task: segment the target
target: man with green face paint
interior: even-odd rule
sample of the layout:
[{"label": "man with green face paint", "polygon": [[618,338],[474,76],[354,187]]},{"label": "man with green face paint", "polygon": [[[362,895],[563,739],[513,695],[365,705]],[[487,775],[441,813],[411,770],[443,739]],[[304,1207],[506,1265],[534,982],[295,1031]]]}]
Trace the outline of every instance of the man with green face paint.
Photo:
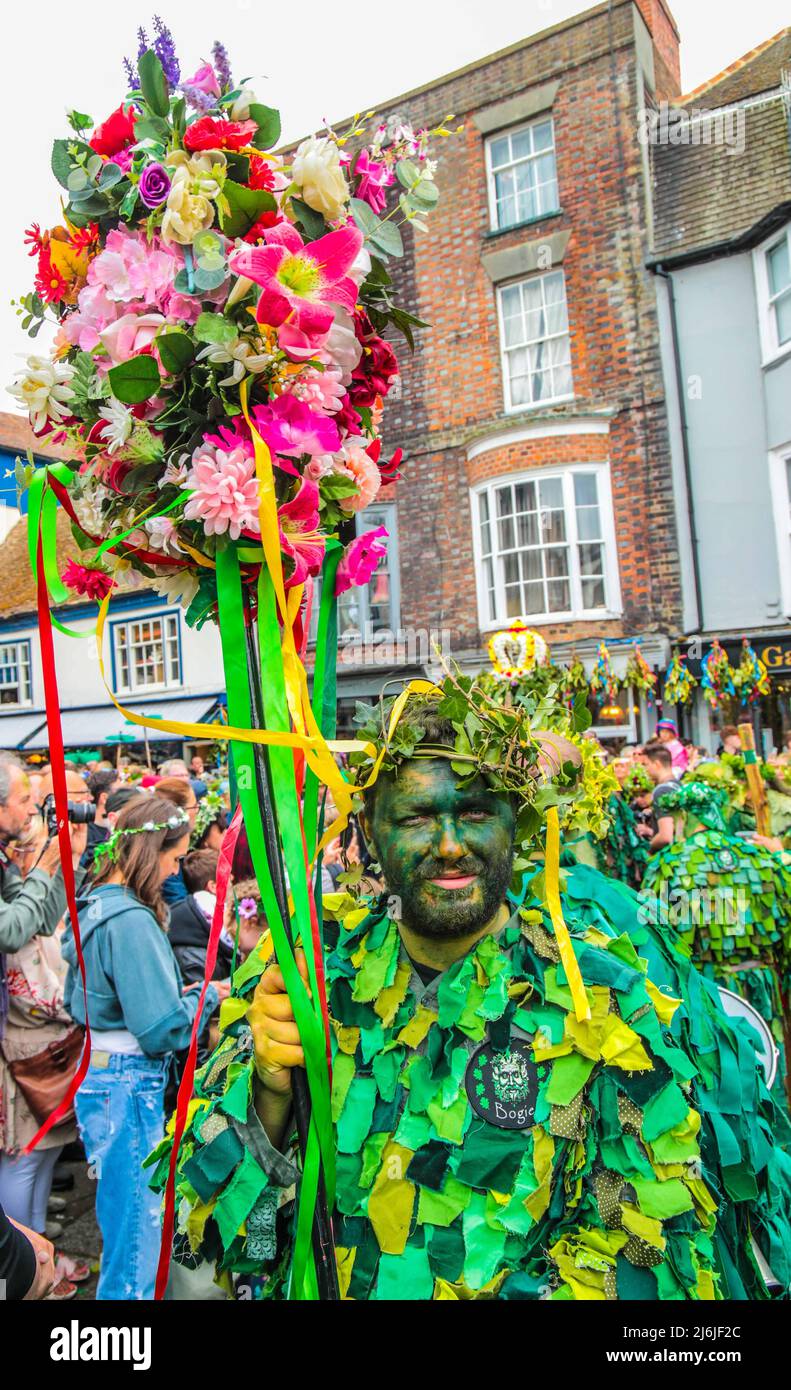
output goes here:
[{"label": "man with green face paint", "polygon": [[[515,848],[538,785],[548,786],[547,749],[559,781],[572,784],[582,761],[570,745],[537,735],[538,757],[525,760],[523,805],[506,768],[493,766],[490,752],[468,754],[457,720],[442,719],[429,704],[403,716],[408,732],[365,797],[362,825],[382,867],[388,892],[365,913],[355,906],[325,957],[334,1045],[332,1103],[337,1143],[337,1182],[333,1222],[341,1295],[353,1299],[759,1299],[791,1286],[789,1160],[773,1142],[774,1110],[745,1037],[720,1011],[715,990],[693,972],[660,930],[641,925],[635,894],[581,865],[566,875],[562,906],[587,1000],[588,1019],[578,1019],[543,881],[550,873],[538,860],[525,870],[518,898],[507,896]],[[261,960],[246,969],[237,991],[250,1002],[246,1018],[232,1023],[199,1080],[178,1168],[176,1263],[209,1265],[227,1295],[286,1297],[293,1226],[293,1188],[300,1181],[291,1136],[291,1071],[305,1060],[280,969]],[[157,1152],[156,1182],[163,1183],[170,1157],[167,1143]],[[239,1077],[248,1076],[248,1104],[239,1111]],[[583,783],[565,799],[591,797]]]}]

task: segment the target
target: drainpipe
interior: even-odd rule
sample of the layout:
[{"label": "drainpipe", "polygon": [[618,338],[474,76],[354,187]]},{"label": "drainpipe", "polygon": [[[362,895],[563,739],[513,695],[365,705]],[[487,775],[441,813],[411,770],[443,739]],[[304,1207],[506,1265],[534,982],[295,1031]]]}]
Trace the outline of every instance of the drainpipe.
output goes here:
[{"label": "drainpipe", "polygon": [[686,500],[689,518],[693,568],[693,584],[698,626],[702,633],[705,629],[699,559],[699,541],[697,532],[692,481],[692,474],[689,441],[689,432],[686,413],[684,387],[680,355],[675,297],[672,273],[667,272],[661,263],[650,267],[654,273],[664,279],[667,285],[674,367],[680,417]]}]

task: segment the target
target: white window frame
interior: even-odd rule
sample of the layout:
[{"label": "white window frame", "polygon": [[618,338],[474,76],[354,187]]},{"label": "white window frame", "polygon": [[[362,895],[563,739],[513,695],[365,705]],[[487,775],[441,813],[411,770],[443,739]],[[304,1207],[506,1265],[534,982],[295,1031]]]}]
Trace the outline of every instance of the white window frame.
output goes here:
[{"label": "white window frame", "polygon": [[[15,649],[15,661],[18,677],[18,687],[21,694],[25,672],[27,689],[24,698],[14,701],[0,704],[0,712],[27,708],[32,707],[33,701],[32,641],[28,638],[14,639],[10,638],[0,641],[0,653],[5,649]],[[0,683],[0,691],[4,688]]]},{"label": "white window frame", "polygon": [[[505,232],[531,223],[545,217],[556,215],[560,210],[560,201],[555,134],[555,124],[551,113],[545,113],[518,125],[499,130],[487,137],[485,144],[487,181],[489,212],[489,224],[491,232]],[[512,137],[524,131],[549,122],[552,135],[551,145],[547,150],[539,152],[541,156],[552,153],[554,164],[555,184],[557,191],[556,205],[532,216],[500,227],[498,219],[495,174],[492,158],[492,149],[495,142],[506,137]],[[514,160],[510,165],[502,166],[502,169],[513,167],[516,163],[527,162],[540,156],[532,155],[523,160]]]},{"label": "white window frame", "polygon": [[766,366],[791,354],[791,340],[781,345],[778,340],[776,317],[772,305],[767,258],[770,251],[785,239],[788,243],[790,260],[791,258],[791,222],[784,229],[768,238],[753,251],[753,261],[756,286],[759,326],[762,354],[762,365]]},{"label": "white window frame", "polygon": [[[180,615],[179,610],[164,610],[151,613],[143,613],[111,623],[111,633],[114,676],[118,692],[129,695],[182,689],[184,684],[183,655]],[[131,656],[133,644],[130,630],[137,624],[158,622],[162,623],[163,663],[165,674],[165,681],[137,684],[134,680],[134,663]],[[127,633],[128,665],[128,680],[124,681],[119,646],[119,635],[122,630]],[[178,671],[174,674],[169,645],[175,636],[178,653],[177,659]]]},{"label": "white window frame", "polygon": [[791,467],[791,440],[784,446],[769,453],[770,485],[776,538],[778,567],[780,576],[782,609],[784,616],[791,617],[791,487],[789,483],[789,471]]},{"label": "white window frame", "polygon": [[[379,631],[390,636],[389,641],[396,641],[401,623],[401,604],[398,525],[397,506],[395,502],[372,503],[363,511],[356,514],[356,533],[359,537],[383,524],[389,535],[384,542],[387,551],[388,571],[390,582],[390,626]],[[374,581],[375,573],[367,585],[359,586],[362,617],[361,641],[366,642],[368,638],[366,625],[370,620],[370,586]],[[309,643],[315,645],[321,596],[321,580],[318,576],[314,589],[310,622]],[[377,631],[370,635],[373,643],[385,640]],[[344,646],[344,640],[339,631],[339,646]],[[353,646],[352,638],[347,636],[346,641]]]},{"label": "white window frame", "polygon": [[[534,627],[576,621],[599,621],[621,617],[622,609],[609,462],[596,462],[543,467],[505,474],[484,481],[471,489],[471,512],[479,629],[482,633],[496,631],[519,619]],[[498,486],[519,484],[559,477],[562,481],[567,534],[565,543],[570,549],[570,588],[572,606],[568,611],[507,616],[504,612],[494,619],[487,617],[488,595],[483,562],[480,511],[480,496],[486,493],[489,503],[490,525],[495,517],[494,492]],[[585,610],[581,604],[581,581],[578,569],[576,512],[573,493],[573,476],[576,472],[595,475],[604,550],[605,607]],[[495,590],[498,606],[505,607],[499,552],[495,562]]]},{"label": "white window frame", "polygon": [[[524,276],[497,286],[497,310],[505,412],[511,414],[540,410],[549,405],[574,400],[573,377],[573,364],[571,360],[571,330],[569,322],[567,284],[565,273],[559,265],[539,275]],[[505,338],[505,320],[502,301],[504,292],[517,286],[546,279],[549,275],[562,275],[566,308],[567,328],[564,334],[552,334],[547,338],[535,341],[548,342],[555,338],[567,336],[569,341],[569,368],[572,379],[572,390],[562,395],[543,397],[539,400],[513,404],[511,397],[511,381],[508,358],[510,353],[517,349],[507,348]]]}]

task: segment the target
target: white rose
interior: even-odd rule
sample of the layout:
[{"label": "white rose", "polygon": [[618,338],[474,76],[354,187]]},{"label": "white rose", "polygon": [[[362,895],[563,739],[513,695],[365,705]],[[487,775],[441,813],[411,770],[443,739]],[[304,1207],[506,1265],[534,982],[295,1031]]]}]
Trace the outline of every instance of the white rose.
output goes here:
[{"label": "white rose", "polygon": [[349,277],[353,280],[358,287],[366,280],[371,270],[371,255],[363,244],[348,272]]},{"label": "white rose", "polygon": [[297,149],[292,166],[292,179],[301,191],[302,198],[311,208],[322,213],[328,221],[333,222],[345,216],[350,191],[340,161],[340,153],[338,147],[330,138],[313,136],[302,142]]},{"label": "white rose", "polygon": [[231,120],[235,122],[240,122],[248,119],[250,112],[250,106],[258,103],[258,98],[252,87],[247,83],[240,91],[239,95],[236,99],[231,108]]},{"label": "white rose", "polygon": [[333,365],[341,372],[342,385],[346,386],[350,383],[353,371],[359,362],[362,355],[362,346],[355,334],[353,320],[347,311],[339,306],[333,306],[334,320],[323,348],[323,352],[329,355]]}]

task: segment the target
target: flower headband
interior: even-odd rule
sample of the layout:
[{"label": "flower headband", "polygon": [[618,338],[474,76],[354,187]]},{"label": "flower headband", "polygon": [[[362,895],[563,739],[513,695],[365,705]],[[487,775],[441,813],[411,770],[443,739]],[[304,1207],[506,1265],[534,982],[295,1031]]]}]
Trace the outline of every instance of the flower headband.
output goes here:
[{"label": "flower headband", "polygon": [[96,846],[93,859],[94,871],[101,866],[104,860],[114,864],[122,837],[135,835],[145,832],[149,833],[169,830],[189,825],[189,817],[184,810],[174,812],[165,822],[157,823],[148,820],[142,826],[135,828],[116,828],[107,840]]}]

